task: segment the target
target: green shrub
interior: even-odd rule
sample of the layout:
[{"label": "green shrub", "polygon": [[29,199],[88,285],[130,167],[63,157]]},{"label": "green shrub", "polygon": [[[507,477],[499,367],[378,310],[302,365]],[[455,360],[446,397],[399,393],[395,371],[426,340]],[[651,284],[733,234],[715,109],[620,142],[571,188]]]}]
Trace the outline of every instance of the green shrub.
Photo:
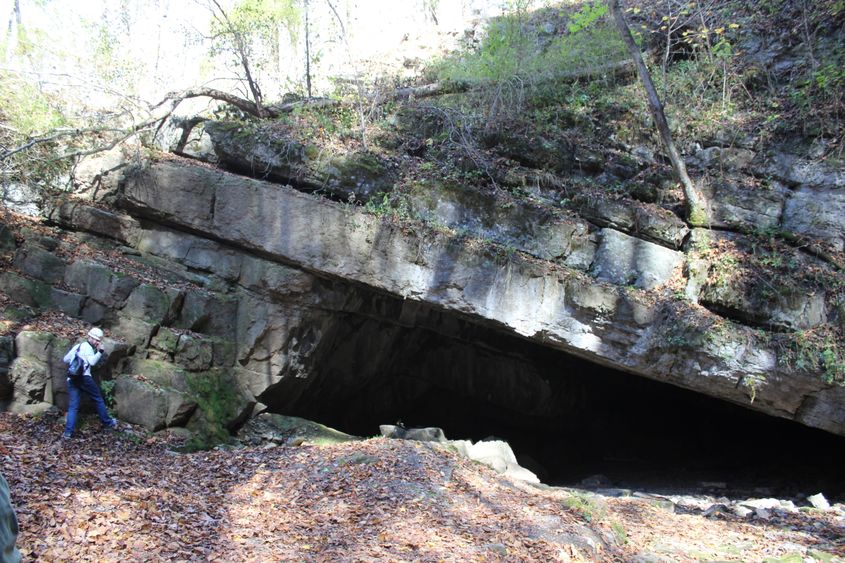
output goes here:
[{"label": "green shrub", "polygon": [[626,50],[615,28],[602,22],[560,37],[545,46],[536,29],[528,26],[524,18],[514,15],[509,15],[491,23],[479,48],[474,51],[445,59],[434,66],[437,79],[462,83],[502,83],[517,79],[529,82],[561,76],[621,60],[626,57]]},{"label": "green shrub", "polygon": [[35,85],[15,74],[6,72],[0,72],[0,122],[9,127],[13,128],[21,138],[36,134],[43,134],[51,129],[65,125],[65,120],[61,113],[51,105],[49,99]]},{"label": "green shrub", "polygon": [[784,352],[780,360],[788,365],[797,369],[812,371],[820,374],[824,382],[830,384],[845,385],[845,349],[842,344],[842,334],[833,329],[817,329],[813,330],[800,331],[785,337],[786,341],[783,347]]}]

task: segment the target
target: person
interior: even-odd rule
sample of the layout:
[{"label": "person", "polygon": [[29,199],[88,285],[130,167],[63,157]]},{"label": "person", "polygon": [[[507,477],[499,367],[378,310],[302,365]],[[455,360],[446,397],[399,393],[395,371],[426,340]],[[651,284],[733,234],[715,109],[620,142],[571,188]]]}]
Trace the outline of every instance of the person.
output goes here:
[{"label": "person", "polygon": [[0,474],[0,562],[5,563],[19,563],[21,560],[21,555],[15,545],[17,536],[19,531],[18,526],[18,522],[11,502],[9,486],[2,474]]},{"label": "person", "polygon": [[83,376],[80,383],[76,383],[68,376],[67,383],[69,398],[69,405],[65,429],[62,438],[70,438],[74,431],[82,394],[84,393],[92,399],[101,422],[106,428],[117,428],[118,421],[109,415],[98,384],[94,379],[90,370],[103,358],[104,350],[102,346],[103,332],[100,328],[93,327],[88,332],[86,341],[77,344],[68,351],[62,360],[69,365],[78,354],[84,365]]}]

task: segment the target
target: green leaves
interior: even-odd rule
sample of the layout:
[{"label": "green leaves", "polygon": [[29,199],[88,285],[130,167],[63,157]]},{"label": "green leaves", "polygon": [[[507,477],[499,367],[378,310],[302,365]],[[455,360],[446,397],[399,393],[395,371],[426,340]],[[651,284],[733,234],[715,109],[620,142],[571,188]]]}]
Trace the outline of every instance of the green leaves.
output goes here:
[{"label": "green leaves", "polygon": [[255,73],[273,64],[278,68],[279,64],[279,46],[281,29],[287,29],[291,42],[295,42],[300,20],[300,13],[295,0],[239,0],[232,10],[224,9],[217,0],[211,0],[209,7],[212,11],[211,36],[212,42],[211,49],[212,55],[224,53],[233,56],[229,63],[240,79],[247,84],[256,104],[260,108],[263,96],[258,84],[261,78]]},{"label": "green leaves", "polygon": [[573,34],[577,33],[591,26],[607,13],[608,7],[604,2],[597,0],[591,4],[586,3],[579,11],[572,15],[568,28],[569,32]]},{"label": "green leaves", "polygon": [[51,105],[49,100],[36,86],[19,75],[3,72],[0,76],[0,120],[24,136],[40,133],[64,125],[66,120],[59,111]]},{"label": "green leaves", "polygon": [[277,33],[280,27],[286,28],[291,36],[291,41],[295,40],[300,22],[300,11],[296,4],[293,0],[241,0],[235,7],[228,18],[236,31],[246,34],[255,34],[260,40],[267,41],[278,40]]}]

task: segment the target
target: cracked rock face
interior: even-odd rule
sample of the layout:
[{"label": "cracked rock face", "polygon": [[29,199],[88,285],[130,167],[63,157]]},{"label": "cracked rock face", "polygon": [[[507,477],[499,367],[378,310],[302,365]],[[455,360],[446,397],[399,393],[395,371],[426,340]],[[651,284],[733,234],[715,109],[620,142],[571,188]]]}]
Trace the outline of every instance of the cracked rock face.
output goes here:
[{"label": "cracked rock face", "polygon": [[[223,242],[230,247],[260,253],[328,279],[344,280],[456,314],[464,319],[515,334],[601,364],[702,392],[778,416],[795,419],[839,434],[845,433],[845,419],[837,409],[820,406],[838,403],[837,391],[814,376],[790,371],[776,361],[777,354],[751,330],[736,324],[713,331],[714,319],[709,312],[665,299],[648,302],[619,286],[629,284],[652,288],[666,281],[684,262],[682,253],[605,228],[605,250],[598,250],[592,270],[597,279],[518,256],[499,255],[493,250],[440,233],[405,232],[362,211],[314,198],[291,189],[209,170],[162,162],[126,183],[126,206],[132,213]],[[276,323],[260,319],[244,328],[262,352],[246,359],[249,387],[273,389],[283,381],[280,366],[295,356],[266,327]],[[810,305],[788,304],[779,315],[796,315],[810,323],[826,313]],[[171,185],[184,186],[195,209],[182,209],[189,201],[172,193]],[[249,368],[250,362],[265,362],[270,371]],[[805,414],[828,412],[831,418]],[[296,386],[289,388],[292,395],[303,392]]]},{"label": "cracked rock face", "polygon": [[[741,233],[689,228],[666,210],[599,197],[575,197],[565,208],[553,206],[540,194],[529,202],[495,198],[446,185],[434,195],[412,192],[407,200],[414,213],[437,228],[403,226],[348,204],[337,204],[284,186],[169,160],[133,173],[122,185],[125,216],[75,202],[57,206],[52,215],[62,224],[120,241],[146,265],[192,289],[159,287],[86,258],[64,262],[52,254],[58,243],[33,237],[17,248],[14,238],[5,237],[19,272],[0,273],[0,289],[31,308],[51,308],[111,328],[142,357],[194,373],[226,372],[219,380],[235,386],[241,402],[227,413],[226,426],[264,409],[317,409],[315,402],[376,380],[379,369],[392,364],[388,353],[420,327],[461,340],[476,327],[507,334],[611,368],[665,382],[845,436],[842,389],[823,382],[819,374],[790,368],[764,332],[816,329],[844,317],[824,291],[805,284],[804,272],[826,276],[830,268],[811,255],[759,248],[757,240]],[[753,192],[731,180],[707,187],[716,228],[740,228],[753,219],[761,229],[785,227],[826,240],[835,249],[839,239],[838,186],[795,185],[795,174],[782,172],[768,190]],[[447,385],[457,393],[475,393],[482,374],[499,370],[504,374],[487,400],[530,415],[550,416],[567,403],[548,389],[519,362],[458,351],[444,355],[463,367],[464,377]],[[198,402],[167,384],[155,392],[125,381],[120,393],[154,397],[160,407],[148,426],[195,425]],[[26,386],[24,405],[43,405],[62,390],[29,376],[24,359],[16,370],[7,368],[0,390]],[[420,374],[447,370],[420,355],[418,374],[389,389],[379,400],[401,402],[424,396],[431,384],[446,385]],[[749,165],[751,152],[709,151],[699,166],[730,163],[729,171]],[[760,280],[754,261],[777,265],[782,275]],[[337,180],[337,197],[350,200],[360,186]],[[838,180],[835,174],[823,171],[806,177]],[[243,147],[240,160],[260,147]],[[345,368],[325,362],[333,354]]]}]

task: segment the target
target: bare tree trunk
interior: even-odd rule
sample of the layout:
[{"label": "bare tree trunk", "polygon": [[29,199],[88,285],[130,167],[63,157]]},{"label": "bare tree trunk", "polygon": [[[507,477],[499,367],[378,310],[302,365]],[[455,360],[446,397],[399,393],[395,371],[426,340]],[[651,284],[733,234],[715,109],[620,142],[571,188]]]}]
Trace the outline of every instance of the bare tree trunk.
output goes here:
[{"label": "bare tree trunk", "polygon": [[17,38],[20,34],[22,19],[19,0],[15,0],[13,6],[12,12],[9,18],[6,35],[7,43],[5,47],[6,62],[10,61],[16,46]]},{"label": "bare tree trunk", "polygon": [[242,36],[237,30],[220,4],[217,0],[211,0],[214,4],[231,32],[236,44],[236,48],[241,64],[245,73],[246,81],[255,102],[255,108],[258,117],[264,117],[267,115],[263,107],[263,103],[262,94],[258,84],[252,74],[250,67],[247,47]]},{"label": "bare tree trunk", "polygon": [[[21,13],[20,4],[19,0],[15,0],[14,3],[13,11],[16,23],[19,28],[22,24],[22,18]],[[10,19],[9,29],[11,30],[12,23]]]},{"label": "bare tree trunk", "polygon": [[708,217],[704,198],[699,192],[688,175],[683,160],[675,147],[662,105],[640,51],[623,16],[618,0],[608,0],[609,8],[618,29],[635,63],[641,81],[646,91],[650,110],[656,126],[663,142],[666,147],[674,171],[683,188],[688,222],[693,225],[703,225],[707,223]]},{"label": "bare tree trunk", "polygon": [[355,77],[356,93],[356,110],[358,114],[361,133],[361,139],[364,150],[368,151],[367,134],[367,116],[364,107],[364,88],[362,78],[354,59],[343,20],[331,0],[325,0],[333,14],[341,30],[341,38],[346,48],[350,63],[353,69]]},{"label": "bare tree trunk", "polygon": [[310,64],[310,39],[309,16],[309,0],[305,0],[305,44],[306,54],[305,52],[306,60],[305,59],[306,67],[306,87],[308,100],[312,97],[311,73]]}]

